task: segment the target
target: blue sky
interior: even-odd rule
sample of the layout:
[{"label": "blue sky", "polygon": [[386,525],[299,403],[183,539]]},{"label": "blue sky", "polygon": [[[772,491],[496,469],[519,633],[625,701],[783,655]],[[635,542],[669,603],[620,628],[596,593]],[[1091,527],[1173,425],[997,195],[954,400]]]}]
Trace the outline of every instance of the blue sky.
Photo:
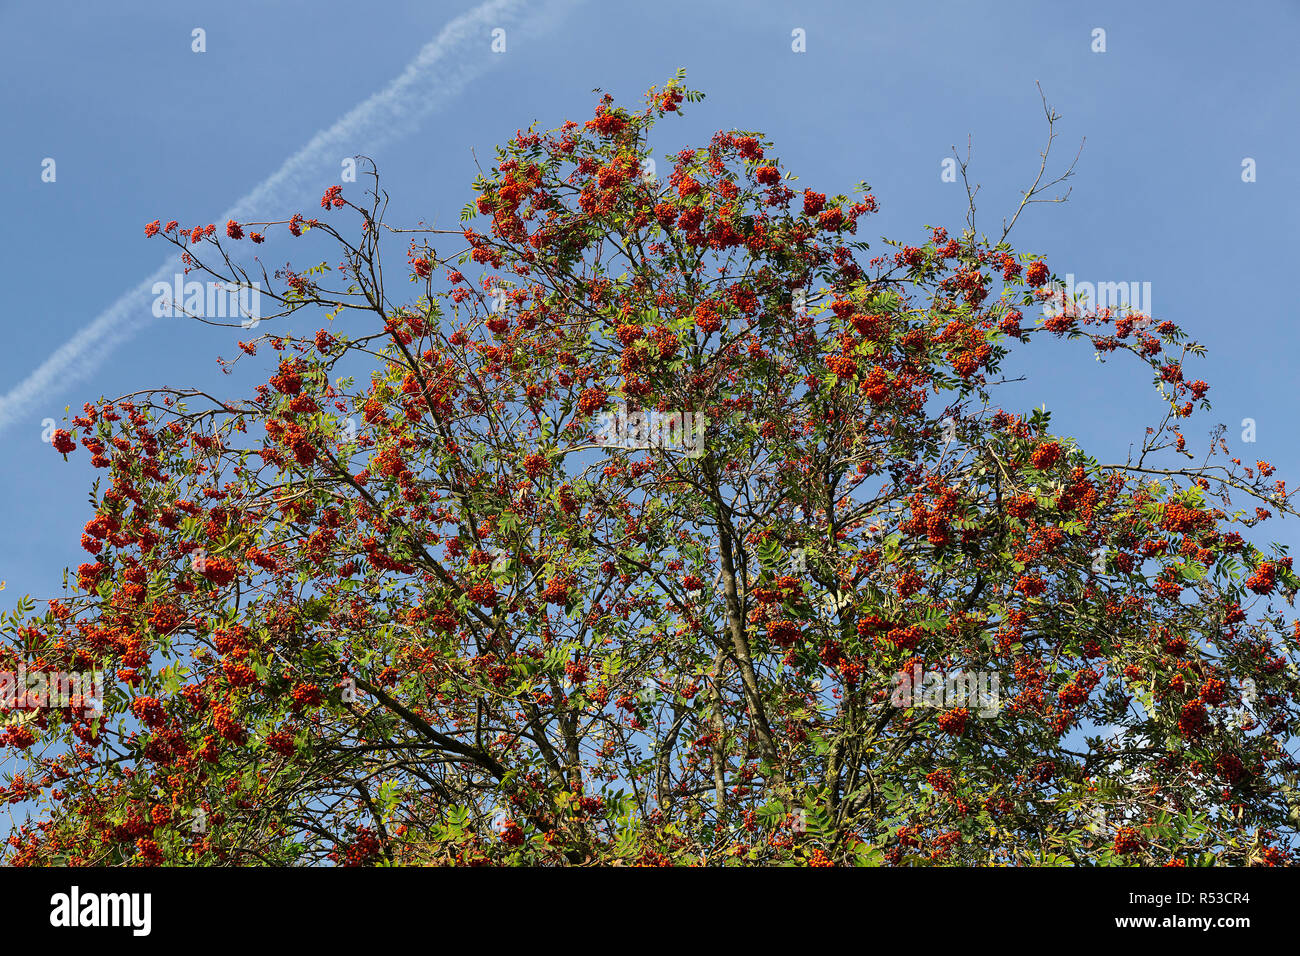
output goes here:
[{"label": "blue sky", "polygon": [[[375,156],[391,198],[391,223],[451,225],[469,197],[475,158],[535,120],[547,127],[589,115],[597,86],[629,101],[683,67],[708,97],[682,120],[664,122],[663,154],[721,128],[762,129],[803,184],[833,194],[866,179],[882,206],[858,235],[923,241],[926,225],[962,226],[966,198],[960,185],[941,182],[941,160],[971,135],[983,229],[992,232],[1032,178],[1046,131],[1035,80],[1061,115],[1058,162],[1066,162],[1086,135],[1069,203],[1028,209],[1011,237],[1019,250],[1043,253],[1055,272],[1084,280],[1150,282],[1155,315],[1178,322],[1211,351],[1188,375],[1209,380],[1215,409],[1187,432],[1193,445],[1219,420],[1242,458],[1264,458],[1298,481],[1293,362],[1300,339],[1296,297],[1284,291],[1295,257],[1286,230],[1299,216],[1300,74],[1293,65],[1300,6],[1280,1],[1229,9],[1209,3],[1147,4],[939,0],[921,5],[860,2],[613,4],[593,0],[517,0],[499,16],[507,51],[492,53],[493,13],[481,13],[407,113],[441,107],[406,124],[388,124],[302,166],[266,212],[311,214],[323,189],[339,180],[340,159],[358,152]],[[142,234],[147,220],[213,221],[347,112],[390,83],[447,24],[477,7],[471,2],[232,0],[213,9],[127,0],[99,6],[50,0],[38,5],[0,3],[0,85],[4,116],[0,171],[8,227],[0,235],[0,277],[8,294],[0,395],[9,395],[56,350],[159,267],[165,248]],[[156,385],[199,386],[236,396],[247,390],[217,370],[215,356],[233,357],[238,331],[152,317],[143,297],[123,311],[125,343],[89,349],[93,367],[82,376],[60,373],[28,403],[2,405],[0,564],[7,606],[20,595],[56,596],[64,567],[86,559],[78,544],[93,470],[83,449],[67,464],[41,440],[42,422],[90,400]],[[1003,399],[1015,411],[1047,402],[1056,427],[1108,461],[1119,455],[1161,411],[1140,368],[1118,361],[1099,367],[1087,347],[1043,339],[1016,367],[1030,378]],[[294,248],[272,242],[261,248],[268,265],[288,262]],[[1242,418],[1258,422],[1255,445],[1239,443]],[[806,30],[806,53],[790,50],[794,28]],[[206,53],[191,52],[194,28],[206,30]],[[1257,182],[1242,183],[1241,163],[1256,160]],[[1106,30],[1106,53],[1091,50],[1093,29]],[[56,181],[40,179],[46,157],[56,160]]]}]

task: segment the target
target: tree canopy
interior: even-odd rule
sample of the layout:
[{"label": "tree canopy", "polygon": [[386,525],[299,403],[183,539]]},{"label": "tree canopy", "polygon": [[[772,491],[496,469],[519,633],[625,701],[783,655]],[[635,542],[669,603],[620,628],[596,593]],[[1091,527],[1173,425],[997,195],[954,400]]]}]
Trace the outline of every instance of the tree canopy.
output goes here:
[{"label": "tree canopy", "polygon": [[[864,183],[850,196],[799,188],[762,133],[732,130],[654,164],[654,125],[703,99],[679,76],[632,108],[601,95],[591,119],[514,135],[479,178],[457,229],[393,227],[374,167],[360,188],[329,187],[314,218],[192,227],[154,221],[145,232],[176,245],[188,271],[237,285],[257,282],[275,314],[257,318],[232,367],[272,361],[274,374],[243,398],[164,388],[87,404],[53,443],[101,468],[73,590],[39,608],[27,600],[5,619],[0,669],[105,674],[102,713],[77,698],[12,712],[0,742],[24,766],[3,792],[32,811],[10,833],[4,859],[13,864],[1252,864],[1290,861],[1296,821],[1297,642],[1300,626],[1285,610],[1299,584],[1283,547],[1258,543],[1261,522],[1294,511],[1270,464],[1234,459],[1220,430],[1199,453],[1183,437],[1210,388],[1182,370],[1202,349],[1171,321],[1062,301],[1045,262],[967,224],[872,248],[857,236],[877,204]],[[999,407],[1008,355],[1065,338],[1148,373],[1162,417],[1126,462],[1105,463],[1053,430],[1048,412]],[[288,229],[313,264],[265,272],[253,252],[271,230]]]}]

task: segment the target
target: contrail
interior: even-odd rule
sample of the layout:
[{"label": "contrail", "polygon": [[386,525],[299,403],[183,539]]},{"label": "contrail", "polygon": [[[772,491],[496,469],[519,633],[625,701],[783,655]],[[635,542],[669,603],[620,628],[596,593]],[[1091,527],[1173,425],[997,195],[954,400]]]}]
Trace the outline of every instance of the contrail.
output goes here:
[{"label": "contrail", "polygon": [[[498,59],[489,52],[490,29],[516,25],[539,33],[579,0],[548,0],[533,7],[521,0],[488,0],[448,23],[388,85],[316,135],[266,179],[214,221],[220,224],[229,219],[249,221],[281,211],[276,208],[328,176],[326,165],[336,172],[341,158],[354,153],[359,143],[372,150],[401,136],[451,100]],[[21,382],[0,397],[0,431],[14,423],[53,390],[87,378],[115,348],[138,333],[154,316],[148,307],[154,282],[170,280],[178,267],[171,256],[155,273],[127,292],[59,348]]]}]

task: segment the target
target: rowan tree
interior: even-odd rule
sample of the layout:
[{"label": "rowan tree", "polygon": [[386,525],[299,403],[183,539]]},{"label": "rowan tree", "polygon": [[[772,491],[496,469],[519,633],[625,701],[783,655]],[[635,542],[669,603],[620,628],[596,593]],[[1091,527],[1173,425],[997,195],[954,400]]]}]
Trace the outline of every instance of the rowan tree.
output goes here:
[{"label": "rowan tree", "polygon": [[[260,316],[232,366],[273,372],[246,398],[160,388],[88,404],[53,444],[101,468],[74,588],[39,612],[27,601],[6,619],[1,667],[107,673],[102,715],[71,704],[13,715],[0,741],[25,766],[3,792],[31,811],[10,832],[5,859],[12,864],[1082,864],[1244,864],[1289,862],[1295,835],[1296,623],[1284,612],[1299,584],[1282,546],[1254,543],[1266,518],[1295,512],[1271,465],[1238,462],[1218,431],[1198,457],[1182,435],[1209,390],[1182,370],[1202,349],[1171,322],[1059,301],[1046,262],[976,231],[973,212],[959,235],[937,227],[918,245],[857,239],[877,203],[863,183],[851,197],[800,188],[761,133],[730,130],[668,158],[665,178],[649,173],[656,123],[703,98],[679,77],[629,109],[602,95],[590,120],[519,133],[498,151],[456,229],[393,227],[374,167],[366,191],[329,187],[314,218],[192,227],[151,222],[145,233],[176,245],[189,273],[261,287],[275,314]],[[1150,373],[1162,418],[1125,462],[1105,463],[1053,430],[1046,411],[1008,412],[996,400],[1008,355],[1070,339]],[[288,229],[312,265],[265,271],[254,253],[269,231]],[[675,428],[628,441],[626,409]],[[1041,199],[1041,174],[1020,207]]]}]

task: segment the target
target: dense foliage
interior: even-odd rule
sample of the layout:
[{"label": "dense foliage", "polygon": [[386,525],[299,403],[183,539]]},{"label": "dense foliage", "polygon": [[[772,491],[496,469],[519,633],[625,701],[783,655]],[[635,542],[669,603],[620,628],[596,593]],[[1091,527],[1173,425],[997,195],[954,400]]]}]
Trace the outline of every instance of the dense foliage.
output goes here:
[{"label": "dense foliage", "polygon": [[[1035,323],[1055,291],[1045,263],[968,229],[874,252],[854,237],[877,204],[864,185],[853,197],[799,189],[760,133],[723,132],[652,171],[654,124],[702,98],[677,79],[630,110],[603,96],[589,121],[515,135],[478,182],[461,230],[397,229],[385,224],[383,191],[326,191],[318,218],[191,228],[153,222],[145,232],[176,244],[192,273],[247,284],[254,245],[286,226],[320,266],[259,274],[278,313],[260,321],[237,364],[276,361],[270,379],[243,400],[164,388],[87,406],[53,442],[102,468],[74,589],[39,613],[27,602],[6,619],[0,668],[107,673],[103,716],[69,705],[12,713],[0,741],[25,767],[4,792],[31,812],[10,834],[5,859],[16,864],[520,863],[1251,864],[1292,859],[1299,626],[1277,605],[1298,587],[1284,548],[1257,546],[1249,529],[1291,505],[1269,464],[1242,465],[1221,440],[1195,460],[1181,433],[1209,386],[1184,379],[1183,360],[1200,351],[1173,323],[1063,303]],[[1051,430],[1047,412],[1009,413],[995,399],[1007,355],[1045,338],[1070,338],[1148,369],[1165,417],[1126,463],[1105,465]],[[402,268],[381,266],[382,243],[404,247]],[[323,328],[310,337],[286,332],[315,311]]]}]

